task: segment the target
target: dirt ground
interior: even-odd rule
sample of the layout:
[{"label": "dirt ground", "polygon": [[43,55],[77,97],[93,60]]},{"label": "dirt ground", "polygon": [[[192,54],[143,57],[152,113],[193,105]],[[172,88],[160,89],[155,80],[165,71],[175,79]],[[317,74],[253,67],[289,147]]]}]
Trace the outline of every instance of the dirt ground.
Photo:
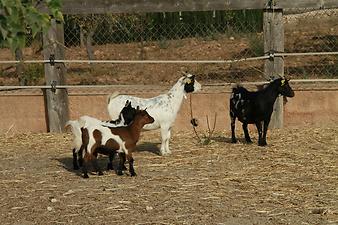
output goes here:
[{"label": "dirt ground", "polygon": [[[20,134],[8,136],[0,135],[0,187],[1,197],[0,218],[1,224],[146,224],[224,224],[228,225],[289,224],[338,224],[338,127],[326,128],[285,129],[268,131],[268,147],[257,147],[257,133],[251,132],[254,144],[244,144],[242,131],[238,130],[239,144],[229,144],[229,132],[215,134],[210,144],[202,145],[197,142],[192,133],[174,133],[170,144],[173,155],[166,157],[158,156],[159,136],[157,131],[143,133],[134,157],[137,177],[131,177],[126,174],[118,177],[114,172],[106,171],[102,177],[92,173],[89,179],[83,179],[78,172],[72,170],[71,134]],[[105,157],[101,157],[100,162],[103,167],[107,162]]]}]

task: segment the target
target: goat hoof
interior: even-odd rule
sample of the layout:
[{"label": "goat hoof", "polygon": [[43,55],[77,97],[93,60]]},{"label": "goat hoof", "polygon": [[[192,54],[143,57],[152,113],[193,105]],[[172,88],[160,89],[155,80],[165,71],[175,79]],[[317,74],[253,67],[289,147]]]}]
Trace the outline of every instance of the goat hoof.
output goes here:
[{"label": "goat hoof", "polygon": [[104,172],[100,171],[98,173],[99,176],[102,176],[104,174],[102,173]]},{"label": "goat hoof", "polygon": [[231,142],[232,143],[237,143],[237,140],[236,139],[232,139]]},{"label": "goat hoof", "polygon": [[162,152],[161,150],[160,155],[163,156],[167,156],[171,154],[171,151],[164,151]]},{"label": "goat hoof", "polygon": [[247,144],[251,144],[254,143],[250,140],[246,140]]},{"label": "goat hoof", "polygon": [[266,146],[268,144],[265,142],[261,142],[257,144],[260,146]]},{"label": "goat hoof", "polygon": [[122,170],[118,170],[117,173],[118,176],[124,175],[123,174]]},{"label": "goat hoof", "polygon": [[84,174],[83,177],[84,178],[86,179],[89,178],[88,174]]},{"label": "goat hoof", "polygon": [[136,176],[138,175],[134,172],[133,172],[129,175],[132,177]]}]

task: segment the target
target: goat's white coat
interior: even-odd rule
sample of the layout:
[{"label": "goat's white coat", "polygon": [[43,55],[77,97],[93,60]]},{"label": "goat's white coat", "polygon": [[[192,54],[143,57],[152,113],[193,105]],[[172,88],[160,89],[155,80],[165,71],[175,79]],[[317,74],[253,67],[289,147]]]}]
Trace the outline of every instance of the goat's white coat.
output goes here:
[{"label": "goat's white coat", "polygon": [[[187,79],[193,76],[189,74],[180,78],[176,83],[166,94],[162,94],[158,96],[151,98],[141,98],[132,96],[124,95],[119,95],[114,93],[110,96],[108,106],[108,113],[112,120],[117,119],[120,112],[124,106],[126,101],[129,100],[131,103],[132,107],[136,108],[138,106],[142,109],[146,109],[150,116],[154,117],[154,123],[145,125],[143,129],[148,130],[152,130],[160,128],[161,132],[162,141],[160,150],[162,155],[170,154],[171,152],[169,148],[169,141],[171,134],[171,129],[176,118],[178,112],[181,106],[182,102],[185,97],[186,93],[183,86],[187,83]],[[194,83],[194,92],[199,91],[202,85],[195,80]]]},{"label": "goat's white coat", "polygon": [[[82,145],[82,135],[81,128],[91,128],[96,126],[103,127],[101,126],[109,127],[113,127],[126,126],[124,123],[125,121],[122,114],[121,115],[121,121],[117,124],[113,124],[108,122],[102,121],[96,118],[85,115],[86,116],[82,116],[77,120],[69,120],[66,124],[66,126],[70,126],[73,136],[73,149],[75,149],[76,154],[80,149]],[[116,141],[120,144],[117,140]]]},{"label": "goat's white coat", "polygon": [[79,120],[81,124],[84,124],[83,127],[93,125],[97,125],[99,124],[105,126],[110,127],[127,126],[124,124],[125,122],[123,115],[121,113],[121,121],[117,124],[109,123],[111,122],[102,121],[96,118],[85,115],[80,117]]},{"label": "goat's white coat", "polygon": [[112,134],[110,129],[99,124],[93,124],[86,127],[84,127],[88,130],[89,136],[89,140],[88,144],[87,149],[86,148],[87,153],[92,154],[92,148],[95,143],[96,142],[94,137],[93,134],[94,131],[97,130],[101,133],[102,137],[101,141],[101,145],[105,145],[109,139],[112,139],[118,143],[119,147],[119,148],[118,152],[123,152],[127,154],[128,154],[128,151],[125,147],[125,143],[121,138],[120,136]]},{"label": "goat's white coat", "polygon": [[68,127],[69,126],[73,135],[73,139],[72,148],[77,152],[79,151],[82,145],[82,136],[81,127],[83,127],[84,126],[80,124],[78,120],[70,120],[66,123],[66,127]]}]

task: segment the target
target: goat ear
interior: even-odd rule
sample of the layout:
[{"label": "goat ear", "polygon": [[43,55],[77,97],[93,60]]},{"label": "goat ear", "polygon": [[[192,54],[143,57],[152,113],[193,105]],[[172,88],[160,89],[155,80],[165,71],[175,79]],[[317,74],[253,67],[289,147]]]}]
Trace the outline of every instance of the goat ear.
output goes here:
[{"label": "goat ear", "polygon": [[135,108],[138,110],[140,110],[140,107],[138,106]]},{"label": "goat ear", "polygon": [[187,77],[188,76],[188,72],[186,71],[181,71],[184,76]]}]

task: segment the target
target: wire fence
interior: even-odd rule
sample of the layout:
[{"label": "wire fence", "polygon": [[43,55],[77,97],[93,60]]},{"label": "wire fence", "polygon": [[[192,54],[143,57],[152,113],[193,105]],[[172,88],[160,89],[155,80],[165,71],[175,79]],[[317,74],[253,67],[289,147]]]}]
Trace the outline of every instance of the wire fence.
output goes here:
[{"label": "wire fence", "polygon": [[[216,84],[226,82],[264,81],[264,61],[267,57],[264,51],[263,32],[263,10],[242,10],[240,11],[182,12],[168,13],[122,14],[88,15],[73,15],[65,16],[64,30],[66,74],[67,84],[82,85],[98,84],[103,85],[143,84],[152,85],[172,84],[180,75],[180,71],[185,70],[197,75],[199,81],[205,84]],[[290,11],[286,11],[283,17],[285,41],[284,48],[285,75],[293,79],[308,79],[323,78],[332,79],[338,77],[338,9],[312,11],[299,9]],[[44,85],[44,74],[43,61],[32,64],[24,64],[24,81],[19,83],[26,85]],[[27,47],[22,50],[23,60],[43,60],[42,54],[43,50],[41,34],[34,39],[27,35]],[[16,64],[8,62],[0,65],[0,85],[18,85],[19,81]],[[16,58],[9,50],[3,47],[0,54],[0,61],[12,61]],[[251,57],[255,60],[244,60]]]}]

